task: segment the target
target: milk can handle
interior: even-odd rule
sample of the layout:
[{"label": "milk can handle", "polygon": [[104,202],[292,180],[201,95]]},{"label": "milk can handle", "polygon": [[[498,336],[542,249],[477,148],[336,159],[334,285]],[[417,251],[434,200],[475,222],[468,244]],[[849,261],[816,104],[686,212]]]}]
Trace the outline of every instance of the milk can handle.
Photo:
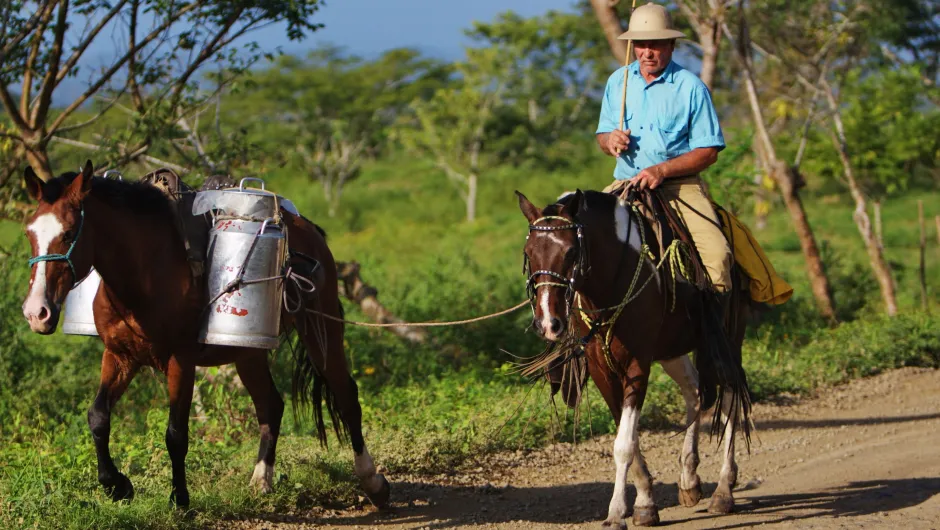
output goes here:
[{"label": "milk can handle", "polygon": [[244,191],[244,183],[247,181],[255,181],[261,183],[261,189],[265,191],[265,184],[264,180],[260,178],[251,177],[247,177],[240,180],[239,186],[239,191]]}]

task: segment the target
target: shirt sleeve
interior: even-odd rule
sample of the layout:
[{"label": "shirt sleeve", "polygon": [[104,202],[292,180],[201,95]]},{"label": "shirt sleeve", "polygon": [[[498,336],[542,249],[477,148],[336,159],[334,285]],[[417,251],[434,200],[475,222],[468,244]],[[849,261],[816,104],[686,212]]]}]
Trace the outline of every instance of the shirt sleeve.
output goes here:
[{"label": "shirt sleeve", "polygon": [[689,127],[689,149],[708,147],[716,147],[720,150],[724,149],[726,144],[710,94],[706,86],[702,85],[693,89],[690,105],[691,113]]},{"label": "shirt sleeve", "polygon": [[618,82],[618,76],[616,72],[610,76],[607,82],[605,92],[602,99],[598,125],[595,134],[609,133],[619,127],[619,119],[615,110],[614,99],[614,92],[621,86]]}]

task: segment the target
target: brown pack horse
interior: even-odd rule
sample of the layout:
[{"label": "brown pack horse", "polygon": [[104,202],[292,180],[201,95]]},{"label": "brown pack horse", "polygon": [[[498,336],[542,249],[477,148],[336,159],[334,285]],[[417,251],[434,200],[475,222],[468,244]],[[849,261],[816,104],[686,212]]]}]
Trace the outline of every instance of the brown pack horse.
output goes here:
[{"label": "brown pack horse", "polygon": [[[570,351],[585,353],[588,373],[602,394],[618,426],[613,451],[616,469],[614,491],[604,525],[625,528],[628,511],[626,484],[628,469],[633,465],[637,493],[633,509],[633,524],[644,527],[660,522],[653,496],[652,479],[638,445],[638,424],[653,361],[658,362],[679,385],[686,403],[688,427],[680,455],[679,499],[683,506],[695,506],[703,496],[700,479],[697,474],[699,413],[715,404],[722,418],[713,425],[720,428],[724,444],[724,460],[718,485],[709,505],[710,513],[730,513],[734,504],[732,493],[738,475],[734,456],[734,437],[737,421],[742,421],[747,436],[749,397],[740,356],[744,318],[733,318],[728,342],[716,347],[702,330],[701,320],[708,317],[703,300],[692,285],[680,281],[674,286],[647,255],[643,242],[652,240],[653,235],[629,205],[606,193],[578,191],[541,210],[517,191],[520,207],[530,226],[524,251],[536,330],[549,342],[574,344]],[[569,356],[547,367],[554,388],[562,387],[565,400],[571,405],[584,382],[576,370],[562,370],[562,365],[579,359]],[[744,312],[747,304],[730,304],[734,311]],[[743,302],[747,294],[737,289],[733,295]],[[696,351],[696,364],[689,359],[690,351]]]},{"label": "brown pack horse", "polygon": [[[33,332],[50,335],[56,328],[62,303],[72,287],[94,267],[103,280],[94,301],[95,324],[104,345],[99,389],[87,415],[97,455],[99,482],[113,500],[130,499],[135,494],[131,481],[117,469],[109,451],[110,419],[114,407],[139,369],[148,365],[166,374],[169,393],[169,420],[165,439],[172,464],[171,500],[181,507],[189,505],[184,463],[188,448],[188,427],[196,367],[233,363],[254,404],[261,435],[259,454],[249,483],[267,493],[272,487],[275,453],[284,405],[270,373],[266,350],[202,345],[196,339],[207,296],[201,281],[194,281],[168,199],[151,185],[96,178],[90,160],[79,173],[70,172],[44,183],[29,167],[24,174],[29,194],[39,205],[25,227],[33,252],[30,289],[22,310]],[[282,320],[286,329],[296,327],[305,350],[296,357],[294,371],[294,402],[312,402],[320,440],[327,441],[321,406],[324,400],[339,438],[350,437],[355,456],[355,472],[370,500],[379,507],[388,503],[389,483],[376,470],[363,438],[357,386],[348,371],[343,348],[343,323],[323,319],[315,324],[285,311]],[[322,232],[312,222],[284,212],[291,249],[318,260],[326,274],[309,303],[326,314],[340,318],[342,311],[337,292],[335,264]]]}]

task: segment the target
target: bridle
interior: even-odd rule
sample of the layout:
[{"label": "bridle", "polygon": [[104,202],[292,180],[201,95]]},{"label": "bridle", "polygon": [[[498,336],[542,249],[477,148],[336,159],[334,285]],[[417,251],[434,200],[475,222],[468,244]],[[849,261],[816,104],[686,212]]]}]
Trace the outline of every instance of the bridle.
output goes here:
[{"label": "bridle", "polygon": [[71,258],[78,241],[82,233],[85,215],[84,210],[84,204],[81,204],[80,216],[77,230],[68,250],[65,254],[47,254],[33,257],[28,260],[28,265],[31,268],[38,263],[43,262],[66,261],[69,265],[73,278],[73,285],[77,283],[79,279],[77,275],[76,270]]},{"label": "bridle", "polygon": [[[569,230],[576,230],[576,247],[577,256],[569,278],[552,270],[541,270],[531,271],[528,255],[523,252],[523,273],[527,275],[526,286],[526,291],[534,312],[536,290],[541,287],[555,287],[565,289],[566,293],[565,297],[569,316],[575,293],[575,285],[580,273],[581,278],[587,276],[589,269],[586,247],[584,243],[583,225],[569,218],[558,216],[543,216],[532,222],[529,226],[529,233],[526,238],[527,242],[533,232],[551,232]],[[566,222],[562,225],[541,225],[540,223],[553,220]],[[547,281],[535,282],[539,276],[547,276],[559,281]]]}]

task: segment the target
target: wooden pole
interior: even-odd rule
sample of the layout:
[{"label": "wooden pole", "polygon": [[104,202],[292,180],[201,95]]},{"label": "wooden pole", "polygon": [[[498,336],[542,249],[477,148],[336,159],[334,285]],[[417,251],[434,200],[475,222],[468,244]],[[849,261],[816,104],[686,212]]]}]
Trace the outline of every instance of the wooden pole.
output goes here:
[{"label": "wooden pole", "polygon": [[880,200],[874,202],[875,228],[877,240],[879,247],[884,248],[883,239],[882,223],[881,208],[881,204]]},{"label": "wooden pole", "polygon": [[[624,126],[626,106],[627,88],[629,73],[626,68],[629,64],[633,46],[633,40],[628,38],[627,48],[624,61],[624,79],[620,119],[619,130],[625,130]],[[631,18],[633,11],[635,8],[636,0],[633,0],[631,8]],[[628,22],[628,31],[629,29],[629,20]]]},{"label": "wooden pole", "polygon": [[926,228],[923,204],[923,200],[918,200],[918,219],[920,230],[920,261],[919,266],[922,309],[928,311],[928,304],[926,278],[926,267],[925,263],[926,247]]},{"label": "wooden pole", "polygon": [[940,245],[940,214],[935,217],[936,228],[937,228],[936,232],[938,244],[939,247]]}]

